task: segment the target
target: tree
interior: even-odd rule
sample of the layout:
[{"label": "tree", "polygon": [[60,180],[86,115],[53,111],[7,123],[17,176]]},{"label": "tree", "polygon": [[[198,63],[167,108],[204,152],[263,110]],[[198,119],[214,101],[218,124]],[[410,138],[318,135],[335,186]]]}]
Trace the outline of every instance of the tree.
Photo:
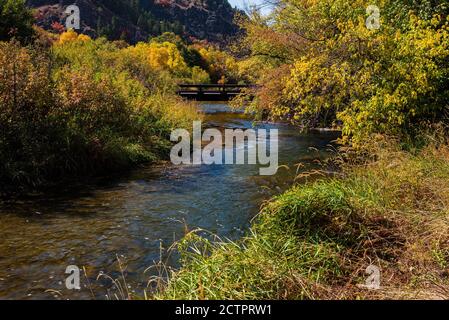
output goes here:
[{"label": "tree", "polygon": [[33,22],[34,20],[31,11],[26,7],[25,0],[0,0],[0,41],[6,41],[14,38],[24,42],[30,41],[33,35]]},{"label": "tree", "polygon": [[[341,128],[346,142],[350,139],[355,144],[370,140],[373,134],[406,135],[418,129],[426,122],[447,121],[449,106],[449,22],[447,1],[440,0],[428,1],[417,1],[384,0],[380,5],[380,29],[367,28],[367,0],[312,0],[308,1],[282,0],[280,5],[274,12],[269,21],[262,19],[256,15],[252,22],[246,24],[246,44],[251,50],[251,59],[257,60],[260,66],[260,85],[256,98],[249,103],[255,110],[268,111],[273,118],[283,118],[306,127],[333,126]],[[429,5],[416,6],[412,4],[425,2]]]}]

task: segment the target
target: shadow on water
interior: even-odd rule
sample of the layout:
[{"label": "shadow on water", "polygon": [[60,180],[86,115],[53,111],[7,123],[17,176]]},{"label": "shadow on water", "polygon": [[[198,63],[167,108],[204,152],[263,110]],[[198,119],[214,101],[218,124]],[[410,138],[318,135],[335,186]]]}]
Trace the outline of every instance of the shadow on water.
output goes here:
[{"label": "shadow on water", "polygon": [[[89,290],[69,291],[65,288],[65,270],[68,265],[85,266],[93,280],[100,271],[113,275],[118,275],[117,255],[127,264],[127,277],[136,289],[145,287],[148,277],[143,271],[160,259],[161,246],[166,248],[185,234],[186,224],[189,229],[201,228],[225,238],[236,239],[242,236],[249,226],[250,219],[257,213],[263,201],[280,192],[292,184],[296,171],[295,164],[302,163],[305,170],[315,167],[314,160],[326,158],[329,143],[338,136],[332,132],[302,134],[295,128],[286,124],[259,123],[256,128],[279,128],[279,165],[290,165],[290,171],[282,167],[275,176],[260,176],[257,166],[245,165],[179,166],[165,165],[139,168],[128,174],[103,178],[79,188],[70,188],[60,193],[42,195],[0,204],[0,299],[23,299],[52,298],[47,289],[61,291],[64,298],[77,299],[88,299],[92,297]],[[206,127],[231,128],[254,128],[252,121],[239,111],[232,111],[224,104],[203,104],[200,109],[206,113]],[[173,266],[177,265],[176,256],[167,261]],[[100,298],[104,297],[103,292],[95,293]]]}]

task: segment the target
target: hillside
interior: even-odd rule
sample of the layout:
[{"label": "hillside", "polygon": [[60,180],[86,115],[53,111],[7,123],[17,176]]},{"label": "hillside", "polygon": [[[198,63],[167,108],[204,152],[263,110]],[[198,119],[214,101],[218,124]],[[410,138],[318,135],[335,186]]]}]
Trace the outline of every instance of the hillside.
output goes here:
[{"label": "hillside", "polygon": [[170,31],[186,37],[192,37],[213,42],[223,42],[230,37],[234,36],[238,31],[238,27],[234,23],[234,18],[237,12],[226,0],[197,0],[193,1],[183,0],[98,0],[27,0],[28,6],[36,9],[35,14],[38,24],[46,29],[51,29],[55,22],[63,24],[66,16],[64,12],[68,5],[75,4],[80,7],[81,15],[81,31],[91,36],[106,36],[110,39],[122,39],[133,43],[141,40],[145,40],[150,36],[160,35],[164,32]]}]

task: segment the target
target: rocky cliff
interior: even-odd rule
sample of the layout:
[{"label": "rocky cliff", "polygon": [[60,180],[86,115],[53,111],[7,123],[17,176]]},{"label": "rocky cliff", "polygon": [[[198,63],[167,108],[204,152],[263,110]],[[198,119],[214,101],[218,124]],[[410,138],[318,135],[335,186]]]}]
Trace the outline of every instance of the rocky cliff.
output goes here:
[{"label": "rocky cliff", "polygon": [[35,16],[37,20],[37,24],[47,29],[53,29],[65,24],[66,17],[65,10],[68,5],[76,4],[80,9],[81,25],[80,31],[94,37],[99,36],[106,36],[110,39],[121,39],[133,42],[145,40],[150,36],[155,36],[167,31],[176,33],[182,36],[208,40],[212,42],[223,42],[238,33],[238,28],[234,22],[234,18],[238,11],[230,6],[227,0],[28,0],[26,4],[35,9]]}]

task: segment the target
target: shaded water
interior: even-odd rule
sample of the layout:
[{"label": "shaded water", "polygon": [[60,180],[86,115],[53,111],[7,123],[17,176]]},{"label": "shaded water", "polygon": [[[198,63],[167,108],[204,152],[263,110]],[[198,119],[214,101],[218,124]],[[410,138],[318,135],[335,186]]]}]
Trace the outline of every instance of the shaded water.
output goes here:
[{"label": "shaded water", "polygon": [[[302,163],[305,171],[314,166],[314,159],[325,158],[330,141],[336,139],[336,134],[329,132],[300,134],[296,128],[282,124],[263,124],[257,127],[279,128],[279,165],[290,165],[290,170],[281,168],[276,176],[260,177],[258,167],[249,165],[177,166],[165,165],[140,168],[126,175],[107,177],[88,183],[79,188],[70,188],[51,195],[47,194],[0,204],[0,299],[54,299],[53,294],[45,291],[49,289],[60,291],[63,299],[81,299],[104,298],[108,284],[103,281],[95,282],[96,275],[102,271],[114,277],[119,275],[117,256],[126,264],[126,278],[138,294],[145,287],[150,275],[144,270],[160,259],[161,246],[166,248],[185,234],[186,226],[190,229],[202,228],[222,237],[234,239],[241,237],[248,228],[251,218],[257,213],[262,202],[292,184],[296,171],[295,164]],[[232,128],[251,128],[254,124],[242,114],[230,111],[224,104],[205,104],[200,107],[206,114],[207,127]],[[94,287],[94,294],[84,287],[79,291],[65,290],[65,270],[68,265],[85,266]],[[176,266],[176,255],[167,260],[170,265]]]}]

